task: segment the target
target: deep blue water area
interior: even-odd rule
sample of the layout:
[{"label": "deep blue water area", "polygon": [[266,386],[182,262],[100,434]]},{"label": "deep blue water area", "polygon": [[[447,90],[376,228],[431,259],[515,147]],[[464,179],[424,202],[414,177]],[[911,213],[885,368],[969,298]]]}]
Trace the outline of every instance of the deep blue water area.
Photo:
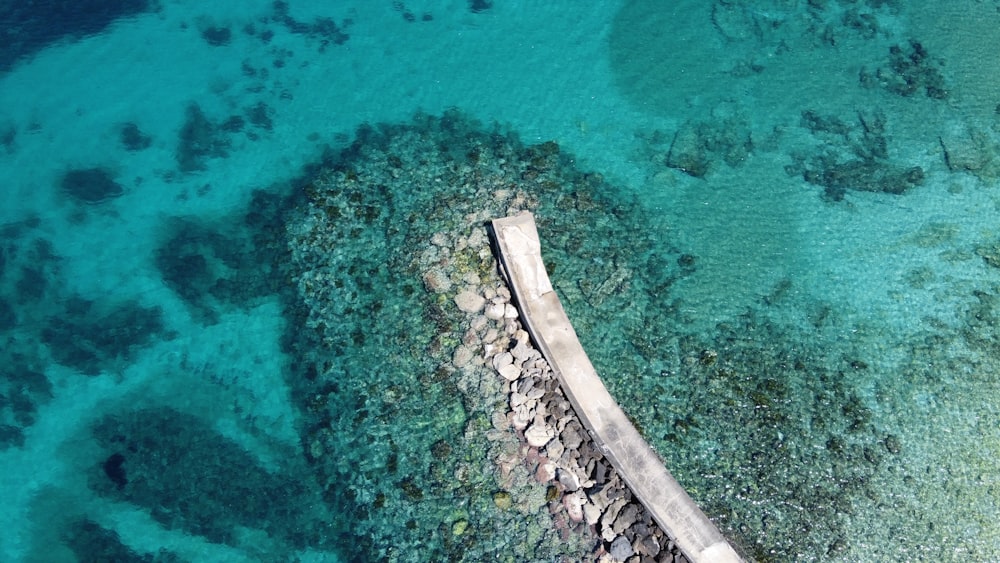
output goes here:
[{"label": "deep blue water area", "polygon": [[0,68],[8,69],[19,61],[60,41],[70,41],[81,37],[100,33],[117,20],[138,15],[151,9],[150,3],[145,0],[102,1],[96,0],[72,1],[47,0],[35,2],[5,2],[0,15]]},{"label": "deep blue water area", "polygon": [[548,273],[591,359],[614,396],[684,487],[732,542],[758,561],[986,561],[1000,559],[1000,224],[996,222],[1000,176],[1000,10],[994,1],[898,2],[890,0],[616,1],[593,5],[410,0],[194,2],[125,0],[118,2],[0,2],[0,483],[0,561],[554,561],[612,560],[601,525],[567,524],[564,483],[542,477],[544,460],[511,425],[511,387],[485,363],[486,316],[461,310],[461,292],[496,295],[499,280],[484,227],[490,218],[529,209],[536,216]]}]

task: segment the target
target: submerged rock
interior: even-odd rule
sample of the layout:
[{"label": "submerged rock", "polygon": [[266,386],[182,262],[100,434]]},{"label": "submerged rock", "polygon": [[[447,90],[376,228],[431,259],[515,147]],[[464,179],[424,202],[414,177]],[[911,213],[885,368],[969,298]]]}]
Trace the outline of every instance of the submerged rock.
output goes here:
[{"label": "submerged rock", "polygon": [[[749,127],[745,122],[734,115],[729,115],[713,121],[685,123],[675,135],[666,159],[667,166],[681,171],[693,177],[704,178],[717,161],[721,161],[731,167],[738,167],[746,160],[753,148]],[[719,111],[728,111],[726,107]]]},{"label": "submerged rock", "polygon": [[122,185],[115,181],[110,171],[103,168],[74,169],[65,174],[61,182],[61,186],[64,192],[83,203],[94,204],[121,196],[124,192]]},{"label": "submerged rock", "polygon": [[467,313],[477,313],[482,309],[486,302],[485,298],[474,291],[467,289],[460,292],[454,299],[455,302],[459,309]]},{"label": "submerged rock", "polygon": [[493,494],[493,501],[497,508],[502,510],[506,510],[511,508],[513,503],[511,494],[506,491],[499,491]]}]

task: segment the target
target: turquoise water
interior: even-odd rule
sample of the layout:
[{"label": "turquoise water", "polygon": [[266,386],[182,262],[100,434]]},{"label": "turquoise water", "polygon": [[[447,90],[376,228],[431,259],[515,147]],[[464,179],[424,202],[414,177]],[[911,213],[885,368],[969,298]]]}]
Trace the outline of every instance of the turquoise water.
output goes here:
[{"label": "turquoise water", "polygon": [[[760,561],[986,561],[1000,559],[1000,362],[1000,231],[996,218],[1000,164],[1000,18],[995,2],[771,1],[548,3],[378,1],[330,3],[268,2],[49,3],[43,13],[8,6],[0,16],[0,234],[0,467],[5,501],[0,509],[0,559],[12,561],[288,561],[591,560],[595,540],[580,532],[563,538],[544,509],[548,490],[527,478],[513,483],[497,460],[530,465],[509,442],[486,440],[505,399],[500,382],[465,378],[450,366],[468,321],[450,300],[463,283],[495,280],[477,225],[514,208],[535,211],[551,277],[589,354],[611,390],[676,476],[728,537]],[[455,289],[429,290],[446,277]],[[511,510],[495,499],[510,491]]]}]

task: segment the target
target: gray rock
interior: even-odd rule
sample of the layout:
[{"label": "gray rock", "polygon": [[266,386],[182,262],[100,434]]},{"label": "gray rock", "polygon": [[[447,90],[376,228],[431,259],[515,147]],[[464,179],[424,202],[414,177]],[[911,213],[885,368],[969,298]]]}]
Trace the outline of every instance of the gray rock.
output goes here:
[{"label": "gray rock", "polygon": [[473,247],[485,245],[486,243],[485,229],[474,229],[468,238],[468,245]]},{"label": "gray rock", "polygon": [[616,519],[613,526],[614,531],[618,534],[622,533],[633,524],[636,522],[639,509],[636,504],[629,504],[622,510]]},{"label": "gray rock", "polygon": [[495,303],[486,307],[485,316],[489,319],[498,320],[504,317],[505,307],[503,304]]},{"label": "gray rock", "polygon": [[497,370],[500,375],[507,381],[515,381],[520,377],[521,371],[519,367],[515,365],[511,364],[507,364]]},{"label": "gray rock", "polygon": [[512,426],[516,429],[523,430],[526,428],[533,417],[533,413],[524,405],[515,408],[511,421]]},{"label": "gray rock", "polygon": [[436,293],[443,293],[449,291],[452,286],[451,280],[449,278],[442,270],[435,268],[428,271],[423,274],[423,280],[426,290]]},{"label": "gray rock", "polygon": [[601,508],[590,502],[589,502],[583,506],[583,510],[586,523],[589,525],[594,525],[599,521],[601,514]]},{"label": "gray rock", "polygon": [[606,486],[589,492],[589,496],[590,502],[594,504],[599,509],[601,513],[610,505],[611,501],[606,494]]},{"label": "gray rock", "polygon": [[494,343],[498,339],[499,335],[498,329],[493,328],[489,328],[486,332],[482,339],[484,343]]},{"label": "gray rock", "polygon": [[533,424],[525,432],[525,437],[529,445],[535,447],[544,447],[554,436],[554,431],[549,427],[543,424],[538,424],[537,421]]},{"label": "gray rock", "polygon": [[688,123],[683,126],[676,134],[666,160],[667,166],[681,171],[693,177],[703,178],[709,170],[711,159],[706,149],[704,140],[698,128]]},{"label": "gray rock", "polygon": [[507,418],[505,414],[499,411],[494,411],[491,418],[491,422],[494,429],[499,430],[506,430],[509,426]]},{"label": "gray rock", "polygon": [[463,368],[471,362],[474,356],[474,352],[466,346],[462,345],[455,349],[452,362],[455,368]]},{"label": "gray rock", "polygon": [[450,246],[450,242],[449,238],[447,234],[443,232],[438,232],[431,236],[431,243],[437,246],[442,247],[446,247]]},{"label": "gray rock", "polygon": [[584,517],[583,505],[587,502],[582,491],[578,491],[573,494],[568,494],[563,497],[563,503],[569,518],[572,522],[579,522],[583,521]]},{"label": "gray rock", "polygon": [[454,301],[460,310],[467,313],[477,313],[482,309],[486,302],[485,298],[469,288],[460,292],[455,296]]},{"label": "gray rock", "polygon": [[653,536],[647,536],[642,539],[638,545],[639,552],[651,557],[655,557],[660,554],[661,548],[658,541]]},{"label": "gray rock", "polygon": [[481,282],[481,278],[476,272],[470,271],[463,274],[463,281],[473,286],[478,286]]},{"label": "gray rock", "polygon": [[605,511],[601,520],[601,526],[606,530],[613,530],[613,524],[622,508],[628,503],[622,496],[612,501],[612,502]]},{"label": "gray rock", "polygon": [[530,357],[531,353],[531,349],[525,342],[518,341],[514,348],[510,352],[514,358],[524,363]]},{"label": "gray rock", "polygon": [[508,352],[503,352],[503,353],[496,355],[493,360],[493,365],[495,369],[499,370],[505,366],[513,364],[513,356]]},{"label": "gray rock", "polygon": [[517,392],[526,395],[533,389],[534,384],[534,380],[529,375],[525,374],[520,380],[512,385],[512,389],[516,389]]},{"label": "gray rock", "polygon": [[945,133],[940,136],[940,143],[944,151],[945,161],[949,169],[953,171],[977,171],[983,169],[989,161],[990,154],[988,137],[980,131],[968,129],[958,125],[953,125]]},{"label": "gray rock", "polygon": [[465,333],[462,340],[463,344],[471,347],[475,347],[476,345],[480,344],[480,340],[478,334],[474,329],[470,327]]},{"label": "gray rock", "polygon": [[564,429],[561,436],[561,440],[566,448],[572,450],[578,449],[583,442],[582,438],[575,428],[575,425],[570,425]]},{"label": "gray rock", "polygon": [[568,407],[566,402],[556,397],[550,395],[544,399],[549,403],[549,409],[553,416],[557,421],[556,425],[560,432],[564,430],[572,419],[572,417],[568,416],[567,417]]},{"label": "gray rock", "polygon": [[564,451],[564,447],[559,440],[554,440],[546,445],[546,451],[547,455],[550,459],[557,460],[561,457]]},{"label": "gray rock", "polygon": [[530,336],[525,330],[521,329],[515,333],[515,340],[520,343],[529,344]]},{"label": "gray rock", "polygon": [[634,553],[631,543],[624,536],[617,536],[611,544],[609,551],[610,555],[617,561],[624,561]]},{"label": "gray rock", "polygon": [[545,393],[544,389],[538,388],[532,388],[525,393],[529,399],[541,399]]},{"label": "gray rock", "polygon": [[577,491],[580,487],[580,480],[573,472],[560,467],[558,474],[559,482],[564,486],[567,491]]}]

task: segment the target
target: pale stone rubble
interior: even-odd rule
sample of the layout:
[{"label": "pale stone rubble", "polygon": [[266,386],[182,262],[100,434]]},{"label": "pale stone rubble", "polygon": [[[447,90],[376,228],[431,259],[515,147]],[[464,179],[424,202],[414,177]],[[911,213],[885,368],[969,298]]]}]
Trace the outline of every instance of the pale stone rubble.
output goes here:
[{"label": "pale stone rubble", "polygon": [[[545,498],[551,519],[564,541],[574,535],[592,538],[593,551],[583,557],[587,560],[639,563],[687,561],[674,544],[652,520],[647,511],[632,495],[615,470],[601,454],[576,416],[551,369],[522,326],[509,289],[498,276],[484,282],[475,274],[464,276],[465,287],[457,288],[446,282],[431,269],[424,274],[425,287],[432,292],[451,295],[453,304],[468,315],[467,328],[452,357],[452,369],[468,374],[488,375],[491,371],[499,378],[505,402],[497,406],[487,438],[497,446],[490,448],[491,459],[498,466],[500,491],[494,494],[494,503],[505,509],[518,501],[507,489],[518,489],[513,476],[515,465],[522,465],[546,491]],[[483,233],[460,238],[455,247],[480,246],[479,257],[487,260],[491,249]],[[449,237],[440,232],[432,242],[439,248],[448,248]],[[512,431],[517,437],[519,445],[514,453],[507,442]]]}]

